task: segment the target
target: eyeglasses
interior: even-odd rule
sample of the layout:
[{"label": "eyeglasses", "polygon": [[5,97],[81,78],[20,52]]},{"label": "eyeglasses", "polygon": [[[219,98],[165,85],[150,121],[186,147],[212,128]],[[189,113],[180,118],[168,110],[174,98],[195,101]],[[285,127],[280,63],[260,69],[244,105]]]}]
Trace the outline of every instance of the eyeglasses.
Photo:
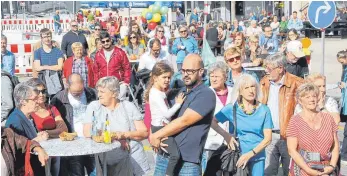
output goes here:
[{"label": "eyeglasses", "polygon": [[42,36],[41,38],[45,39],[49,38],[53,38],[52,37],[51,35],[46,35],[48,36]]},{"label": "eyeglasses", "polygon": [[276,69],[280,67],[273,67],[275,68],[265,67],[267,66],[264,67],[267,72],[268,70],[268,73],[270,73]]},{"label": "eyeglasses", "polygon": [[78,25],[70,25],[73,27],[78,27]]},{"label": "eyeglasses", "polygon": [[136,37],[135,36],[131,36],[130,39],[136,39]]},{"label": "eyeglasses", "polygon": [[272,30],[267,30],[269,31],[264,31],[267,32],[272,32]]},{"label": "eyeglasses", "polygon": [[186,30],[182,31],[178,31],[181,33],[186,33],[188,31]]},{"label": "eyeglasses", "polygon": [[162,30],[158,30],[158,32],[165,32]]},{"label": "eyeglasses", "polygon": [[152,50],[152,52],[157,53],[161,52],[160,51],[160,49],[158,50]]},{"label": "eyeglasses", "polygon": [[184,74],[190,75],[194,74],[203,68],[199,68],[197,69],[181,69],[181,73]]},{"label": "eyeglasses", "polygon": [[38,100],[38,96],[34,97],[36,98],[29,99],[25,99],[25,100],[29,100],[36,101]]},{"label": "eyeglasses", "polygon": [[238,56],[234,57],[225,59],[228,61],[226,62],[234,62],[236,59],[237,61],[241,60],[241,56]]},{"label": "eyeglasses", "polygon": [[95,31],[101,31],[101,29],[99,28],[95,28]]},{"label": "eyeglasses", "polygon": [[102,45],[103,44],[111,42],[110,41],[110,39],[106,39],[108,40],[101,40]]},{"label": "eyeglasses", "polygon": [[39,95],[41,93],[43,95],[45,95],[47,91],[48,90],[44,89],[42,90],[38,90]]}]

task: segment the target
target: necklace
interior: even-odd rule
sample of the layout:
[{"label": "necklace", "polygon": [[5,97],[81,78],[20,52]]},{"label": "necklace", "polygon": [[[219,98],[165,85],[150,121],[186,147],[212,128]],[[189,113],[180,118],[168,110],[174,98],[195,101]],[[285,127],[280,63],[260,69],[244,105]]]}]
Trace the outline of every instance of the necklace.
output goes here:
[{"label": "necklace", "polygon": [[242,110],[243,110],[245,114],[250,115],[251,115],[255,112],[257,105],[252,105],[252,109],[251,112],[247,112],[246,108],[245,110],[245,106],[242,102],[240,105],[240,106]]}]

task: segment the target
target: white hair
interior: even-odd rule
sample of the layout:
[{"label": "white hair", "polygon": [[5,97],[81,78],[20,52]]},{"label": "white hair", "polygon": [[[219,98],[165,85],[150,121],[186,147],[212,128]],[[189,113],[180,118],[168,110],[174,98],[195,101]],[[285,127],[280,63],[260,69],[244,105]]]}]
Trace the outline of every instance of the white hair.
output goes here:
[{"label": "white hair", "polygon": [[256,89],[256,96],[255,100],[260,101],[261,99],[261,93],[259,84],[255,78],[252,75],[248,74],[242,74],[237,80],[233,88],[231,98],[231,102],[229,102],[233,105],[241,98],[240,93],[241,90],[245,88],[245,86],[254,85],[255,85]]},{"label": "white hair", "polygon": [[27,99],[31,97],[34,94],[38,94],[38,91],[36,87],[30,85],[29,86],[27,82],[21,82],[23,83],[19,83],[14,89],[13,95],[16,107],[19,108],[21,108],[22,104],[22,101]]},{"label": "white hair", "polygon": [[102,88],[106,88],[110,90],[112,92],[117,94],[118,96],[120,92],[120,85],[119,81],[116,77],[112,76],[106,76],[108,77],[104,77],[100,79],[99,79],[96,85],[96,89],[100,87]]},{"label": "white hair", "polygon": [[286,58],[284,54],[281,53],[277,53],[272,55],[267,56],[265,60],[264,61],[265,65],[271,65],[275,67],[285,67],[286,63]]},{"label": "white hair", "polygon": [[217,70],[223,71],[222,72],[224,77],[227,78],[227,74],[229,70],[229,69],[225,62],[221,61],[218,61],[214,63],[209,66],[208,71],[208,76],[210,76],[210,74]]}]

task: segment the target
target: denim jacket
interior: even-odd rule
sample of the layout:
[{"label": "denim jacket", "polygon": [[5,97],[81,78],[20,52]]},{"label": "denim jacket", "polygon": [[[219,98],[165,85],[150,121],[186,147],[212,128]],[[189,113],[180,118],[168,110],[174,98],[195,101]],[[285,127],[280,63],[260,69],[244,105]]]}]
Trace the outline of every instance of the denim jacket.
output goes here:
[{"label": "denim jacket", "polygon": [[[185,39],[180,37],[175,39],[172,48],[172,54],[177,55],[176,63],[177,63],[181,64],[186,56],[187,55],[191,53],[199,54],[198,53],[198,47],[197,42],[194,37],[189,36]],[[179,50],[178,45],[184,45],[185,47],[185,49],[180,49]]]},{"label": "denim jacket", "polygon": [[303,22],[299,19],[297,18],[295,22],[294,19],[290,19],[287,26],[288,30],[293,29],[291,28],[295,28],[297,31],[301,31],[299,30],[303,29]]},{"label": "denim jacket", "polygon": [[15,55],[11,52],[7,50],[6,49],[6,53],[4,54],[5,55],[1,54],[2,58],[1,65],[1,69],[9,73],[13,76],[15,71]]},{"label": "denim jacket", "polygon": [[259,46],[263,47],[267,50],[269,54],[274,54],[278,51],[279,45],[279,41],[276,35],[273,34],[271,38],[266,38],[264,34],[261,34],[259,38]]}]

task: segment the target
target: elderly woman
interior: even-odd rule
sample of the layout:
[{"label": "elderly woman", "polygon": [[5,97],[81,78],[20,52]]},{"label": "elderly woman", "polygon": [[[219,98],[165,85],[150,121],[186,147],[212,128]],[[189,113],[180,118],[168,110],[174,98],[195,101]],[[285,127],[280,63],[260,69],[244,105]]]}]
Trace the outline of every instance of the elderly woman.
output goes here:
[{"label": "elderly woman", "polygon": [[339,156],[339,143],[337,137],[337,133],[338,127],[335,122],[333,117],[328,113],[317,110],[319,93],[319,89],[312,83],[308,83],[300,86],[297,91],[296,96],[299,103],[302,107],[302,111],[298,114],[292,117],[287,128],[287,141],[288,151],[293,161],[290,166],[290,176],[323,175],[332,175],[336,167]]},{"label": "elderly woman", "polygon": [[[208,70],[208,74],[211,86],[210,87],[214,92],[216,96],[216,101],[215,114],[217,113],[231,101],[232,87],[226,85],[225,83],[227,79],[228,67],[224,62],[220,61],[209,66]],[[202,160],[202,166],[203,172],[206,168],[206,165],[208,160],[213,152],[219,148],[222,144],[224,140],[222,136],[212,129],[210,129],[205,145]],[[228,123],[219,123],[219,124],[224,130],[228,131],[229,129]]]},{"label": "elderly woman", "polygon": [[130,40],[129,44],[128,45],[125,49],[129,59],[134,60],[139,59],[144,52],[144,50],[145,46],[141,43],[140,42],[140,36],[135,32],[130,32],[130,35],[129,33],[128,37]]},{"label": "elderly woman", "polygon": [[93,62],[89,57],[85,56],[83,56],[83,47],[82,43],[78,42],[76,42],[71,45],[74,56],[68,58],[64,63],[63,70],[64,79],[63,80],[65,85],[67,85],[66,78],[68,78],[72,73],[76,73],[82,75],[84,82],[85,86],[92,87],[93,89],[94,85],[94,81]]},{"label": "elderly woman", "polygon": [[[245,73],[240,78],[233,89],[231,100],[232,101],[228,104],[217,113],[212,121],[211,127],[222,136],[232,150],[235,150],[235,145],[240,146],[242,154],[235,166],[245,168],[246,166],[249,168],[251,175],[264,176],[265,158],[265,147],[270,144],[272,137],[272,131],[273,125],[270,110],[266,105],[260,103],[260,90],[259,85],[254,77]],[[220,127],[217,123],[224,123],[226,122],[230,123],[229,132]],[[238,137],[238,141],[233,137],[235,121],[236,121],[236,134]],[[235,116],[232,112],[236,111]]]},{"label": "elderly woman", "polygon": [[[87,117],[84,126],[84,134],[86,138],[91,136],[90,132],[92,127],[92,124],[95,123],[97,128],[100,129],[101,124],[105,123],[107,117],[108,118],[110,131],[119,135],[116,136],[122,136],[117,140],[120,140],[122,144],[130,145],[130,154],[128,149],[120,148],[113,150],[107,153],[107,163],[101,163],[103,164],[107,164],[107,172],[109,176],[118,175],[126,176],[143,175],[149,170],[149,166],[143,148],[141,141],[146,138],[148,135],[147,129],[143,121],[143,116],[135,106],[133,103],[126,101],[121,101],[117,98],[119,94],[120,84],[116,77],[104,77],[99,80],[96,85],[99,100],[90,103],[87,108],[86,113]],[[93,113],[96,118],[93,123]]]},{"label": "elderly woman", "polygon": [[[338,125],[340,121],[340,112],[339,110],[337,101],[333,98],[328,96],[326,96],[326,77],[318,73],[311,73],[311,74],[304,78],[307,83],[311,83],[318,87],[319,91],[318,102],[317,110],[320,111],[322,111],[328,113],[335,118],[334,119],[334,120],[336,123]],[[302,111],[302,107],[298,103],[296,107],[295,110],[295,114],[297,114],[301,112]]]},{"label": "elderly woman", "polygon": [[[5,125],[5,127],[13,129],[16,133],[29,139],[34,140],[38,142],[43,141],[48,139],[48,133],[44,131],[38,133],[33,123],[32,123],[30,114],[36,111],[37,107],[38,95],[38,91],[36,87],[30,86],[24,82],[19,84],[15,87],[13,96],[14,96],[15,103],[16,107],[9,117]],[[33,157],[31,161],[32,167],[34,171],[35,175],[45,175],[44,169],[39,162],[37,156],[31,156]],[[20,160],[25,158],[15,158]]]},{"label": "elderly woman", "polygon": [[227,75],[226,85],[233,87],[233,86],[238,78],[243,74],[246,73],[251,74],[259,83],[259,81],[256,74],[252,72],[246,71],[242,66],[242,64],[244,57],[241,56],[241,52],[240,48],[236,47],[232,47],[232,48],[227,49],[224,54],[224,59],[227,64],[229,68],[229,71]]}]

